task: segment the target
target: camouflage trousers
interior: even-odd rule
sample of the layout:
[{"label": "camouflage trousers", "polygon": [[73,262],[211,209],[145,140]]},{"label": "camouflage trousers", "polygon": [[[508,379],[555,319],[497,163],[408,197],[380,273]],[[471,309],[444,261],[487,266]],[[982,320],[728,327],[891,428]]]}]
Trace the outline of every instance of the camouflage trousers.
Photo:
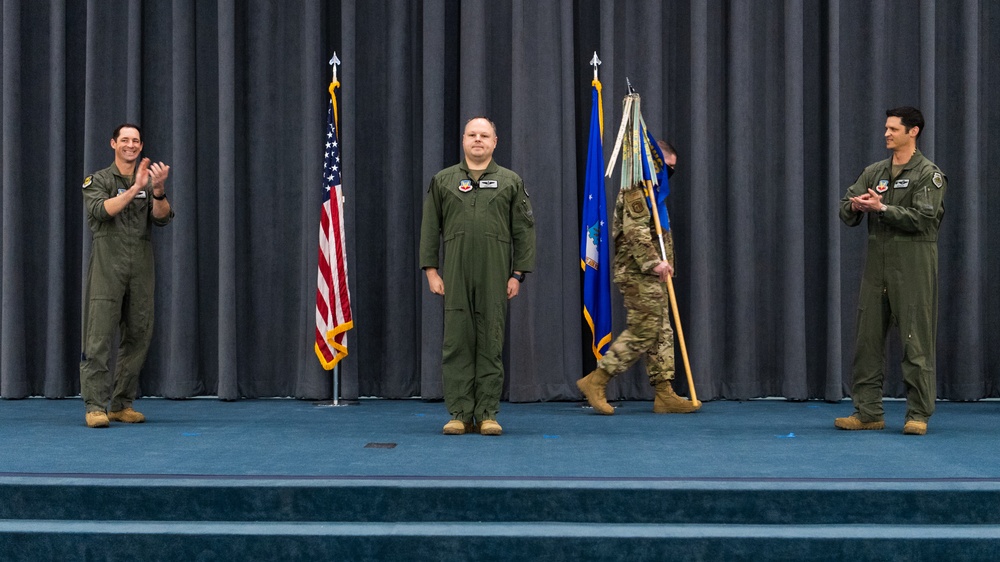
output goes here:
[{"label": "camouflage trousers", "polygon": [[669,297],[664,283],[649,274],[617,280],[627,312],[627,328],[614,341],[605,355],[598,362],[598,366],[612,376],[620,374],[634,364],[642,354],[646,353],[646,367],[650,382],[654,386],[660,382],[672,380],[675,374],[674,351],[674,336],[669,317]]}]

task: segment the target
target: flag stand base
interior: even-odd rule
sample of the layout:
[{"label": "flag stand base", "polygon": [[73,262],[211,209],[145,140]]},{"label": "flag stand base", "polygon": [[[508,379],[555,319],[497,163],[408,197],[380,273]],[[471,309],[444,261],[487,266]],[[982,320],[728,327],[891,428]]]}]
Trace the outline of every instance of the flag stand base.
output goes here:
[{"label": "flag stand base", "polygon": [[357,400],[327,400],[325,401],[314,402],[313,405],[317,407],[333,407],[352,406],[356,406],[361,403]]}]

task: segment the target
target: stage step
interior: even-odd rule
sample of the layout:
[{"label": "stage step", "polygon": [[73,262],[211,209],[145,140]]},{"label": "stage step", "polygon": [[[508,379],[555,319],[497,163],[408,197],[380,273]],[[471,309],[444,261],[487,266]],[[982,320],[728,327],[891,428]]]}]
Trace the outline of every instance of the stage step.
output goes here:
[{"label": "stage step", "polygon": [[232,522],[32,521],[0,521],[0,559],[7,560],[263,560],[460,560],[476,558],[501,561],[508,560],[888,560],[926,561],[997,560],[1000,556],[1000,526],[800,525],[683,525],[527,523],[424,523]]},{"label": "stage step", "polygon": [[466,522],[471,521],[569,522],[580,523],[828,524],[965,525],[1000,524],[1000,486],[996,483],[955,482],[855,483],[821,482],[708,482],[529,480],[481,480],[437,481],[396,479],[376,482],[336,479],[301,482],[293,480],[173,480],[131,478],[120,480],[52,479],[44,483],[27,478],[18,480],[0,479],[0,519],[34,519],[206,521]]},{"label": "stage step", "polygon": [[0,480],[0,560],[354,560],[567,560],[992,560],[1000,560],[1000,491],[995,484],[968,482],[700,482],[563,480],[393,480],[389,481],[245,479],[224,481],[199,479],[49,479],[25,478]]}]

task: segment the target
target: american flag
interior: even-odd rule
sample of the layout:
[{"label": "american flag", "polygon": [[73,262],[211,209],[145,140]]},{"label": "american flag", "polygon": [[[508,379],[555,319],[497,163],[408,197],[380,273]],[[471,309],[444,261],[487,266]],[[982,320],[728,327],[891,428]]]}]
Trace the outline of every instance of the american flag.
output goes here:
[{"label": "american flag", "polygon": [[328,110],[326,131],[321,214],[319,235],[318,278],[316,301],[316,353],[323,367],[328,370],[333,369],[340,360],[348,354],[346,332],[353,327],[347,274],[346,247],[344,234],[343,199],[339,140],[335,112],[335,87],[340,84],[335,82],[330,85],[331,101]]}]

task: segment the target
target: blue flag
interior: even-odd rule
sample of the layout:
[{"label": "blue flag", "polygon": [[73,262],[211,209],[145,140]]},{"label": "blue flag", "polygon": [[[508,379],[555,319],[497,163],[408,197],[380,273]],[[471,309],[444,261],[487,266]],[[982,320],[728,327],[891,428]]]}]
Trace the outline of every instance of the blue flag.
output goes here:
[{"label": "blue flag", "polygon": [[612,341],[611,292],[610,269],[612,265],[610,257],[604,174],[604,162],[602,142],[600,82],[594,79],[592,93],[592,110],[588,148],[582,220],[581,251],[581,266],[584,272],[583,306],[585,318],[593,333],[592,350],[597,359],[601,359]]},{"label": "blue flag", "polygon": [[[644,180],[652,180],[655,174],[658,184],[653,188],[656,195],[657,209],[663,233],[670,231],[669,219],[666,206],[666,199],[669,194],[668,168],[665,163],[665,157],[656,141],[648,131],[640,126],[640,137],[643,145],[640,150]],[[645,146],[648,146],[652,162],[647,161]]]}]

